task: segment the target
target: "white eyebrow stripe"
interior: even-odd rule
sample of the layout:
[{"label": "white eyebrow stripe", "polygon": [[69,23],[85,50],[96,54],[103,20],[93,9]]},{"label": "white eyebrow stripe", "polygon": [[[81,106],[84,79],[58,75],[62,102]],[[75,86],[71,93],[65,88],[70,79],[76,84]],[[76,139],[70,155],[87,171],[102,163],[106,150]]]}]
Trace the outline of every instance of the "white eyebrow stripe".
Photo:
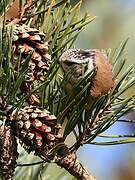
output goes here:
[{"label": "white eyebrow stripe", "polygon": [[78,57],[69,56],[71,57],[68,59],[68,62],[74,62],[72,63],[82,64],[87,63],[92,60],[94,59],[90,58],[87,58],[81,59]]}]

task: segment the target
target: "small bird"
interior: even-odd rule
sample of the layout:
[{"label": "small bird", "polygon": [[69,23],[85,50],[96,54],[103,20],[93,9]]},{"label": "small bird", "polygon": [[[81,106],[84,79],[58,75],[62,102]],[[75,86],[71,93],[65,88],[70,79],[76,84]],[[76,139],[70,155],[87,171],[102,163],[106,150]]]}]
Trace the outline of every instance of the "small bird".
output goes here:
[{"label": "small bird", "polygon": [[72,88],[74,84],[77,83],[80,78],[84,77],[89,74],[92,70],[96,69],[95,72],[95,74],[91,81],[92,81],[90,87],[90,96],[93,98],[106,94],[114,85],[113,75],[112,71],[112,67],[110,63],[106,54],[97,49],[91,49],[87,50],[83,49],[69,49],[62,54],[59,60],[59,62],[64,72],[66,73],[70,71],[71,71],[71,77],[69,81],[69,82]]}]

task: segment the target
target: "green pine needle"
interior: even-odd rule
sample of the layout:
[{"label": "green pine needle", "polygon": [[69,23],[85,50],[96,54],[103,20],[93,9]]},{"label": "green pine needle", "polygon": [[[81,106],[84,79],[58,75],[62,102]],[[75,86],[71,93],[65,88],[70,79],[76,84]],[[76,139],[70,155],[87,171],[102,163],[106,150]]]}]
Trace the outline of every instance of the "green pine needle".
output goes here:
[{"label": "green pine needle", "polygon": [[[52,64],[47,73],[44,77],[45,81],[34,86],[34,89],[25,96],[19,96],[21,83],[25,80],[25,76],[30,58],[31,58],[31,53],[27,58],[24,64],[20,67],[19,61],[21,57],[21,53],[14,65],[12,63],[14,59],[12,48],[12,27],[5,26],[4,20],[1,16],[2,27],[0,30],[0,96],[4,96],[9,104],[13,105],[13,107],[19,109],[22,105],[26,103],[26,99],[33,93],[40,93],[41,101],[42,106],[47,108],[50,112],[56,116],[59,124],[64,125],[62,142],[65,142],[65,140],[71,133],[74,134],[76,140],[70,149],[77,150],[82,144],[107,145],[114,145],[135,142],[134,135],[104,135],[103,133],[115,123],[119,124],[120,118],[126,114],[135,110],[135,99],[134,101],[135,93],[127,97],[127,94],[130,89],[135,88],[134,65],[125,70],[125,66],[128,60],[125,51],[128,39],[122,43],[119,47],[109,54],[111,65],[112,63],[115,85],[108,94],[94,99],[91,103],[90,107],[88,109],[87,96],[89,87],[95,70],[89,73],[85,78],[81,78],[74,86],[72,91],[67,91],[68,82],[72,75],[70,72],[63,74],[58,63],[59,58],[65,50],[74,46],[74,43],[80,33],[85,27],[88,24],[96,18],[92,17],[86,12],[81,18],[79,14],[80,11],[81,1],[72,7],[68,0],[63,0],[59,1],[55,0],[52,1],[46,0],[44,1],[35,1],[34,6],[26,16],[26,20],[24,23],[38,28],[45,33],[45,39],[43,39],[49,43],[49,52],[52,57]],[[20,178],[20,174],[22,179],[41,179],[48,176],[43,174],[48,170],[48,165],[37,164],[38,168],[33,167],[17,167],[15,179]],[[8,1],[2,1],[0,8],[0,15],[3,15],[10,2]],[[21,152],[20,162],[25,162],[25,153]],[[57,179],[64,175],[72,179],[64,172],[60,172],[56,178]],[[31,157],[28,162],[33,163],[37,162],[37,158]],[[104,138],[117,138],[117,140],[108,141],[104,141]],[[99,137],[103,141],[97,142],[94,138]],[[24,6],[25,1],[21,1],[21,6]],[[124,120],[126,123],[131,121]],[[99,117],[101,121],[97,121]]]}]

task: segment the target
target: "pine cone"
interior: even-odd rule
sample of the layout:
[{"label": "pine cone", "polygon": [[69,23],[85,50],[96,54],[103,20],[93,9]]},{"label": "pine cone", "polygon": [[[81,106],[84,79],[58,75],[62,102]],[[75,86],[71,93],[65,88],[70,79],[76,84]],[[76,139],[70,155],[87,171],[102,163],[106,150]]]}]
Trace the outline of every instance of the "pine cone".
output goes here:
[{"label": "pine cone", "polygon": [[1,146],[0,151],[0,179],[3,180],[11,180],[15,169],[16,164],[16,160],[18,156],[17,150],[17,146],[16,139],[14,135],[10,125],[4,127],[0,127],[0,148]]},{"label": "pine cone", "polygon": [[52,148],[55,143],[59,142],[60,138],[59,130],[61,127],[61,126],[57,124],[55,116],[50,114],[48,111],[42,108],[38,108],[34,106],[26,106],[26,107],[15,113],[14,111],[10,117],[10,120],[14,123],[16,130],[16,134],[18,138],[22,141],[22,144],[27,151],[30,152],[37,149],[45,149],[46,147],[51,148]]},{"label": "pine cone", "polygon": [[[21,25],[17,24],[13,26],[13,42],[14,60],[13,64],[15,64],[21,54],[20,65],[23,65],[26,60],[26,59],[31,52],[32,54],[30,61],[28,63],[28,69],[26,77],[26,81],[22,83],[21,88],[21,92],[25,93],[25,94],[31,91],[36,83],[38,80],[38,83],[44,81],[44,76],[48,70],[51,62],[51,56],[47,53],[48,49],[48,43],[43,41],[43,39],[45,36],[45,34],[34,28],[31,28],[23,24],[24,25]],[[31,101],[35,102],[36,100],[32,99],[34,98],[32,96],[31,99],[29,99],[31,105],[32,103]],[[38,97],[37,100],[38,102]]]}]

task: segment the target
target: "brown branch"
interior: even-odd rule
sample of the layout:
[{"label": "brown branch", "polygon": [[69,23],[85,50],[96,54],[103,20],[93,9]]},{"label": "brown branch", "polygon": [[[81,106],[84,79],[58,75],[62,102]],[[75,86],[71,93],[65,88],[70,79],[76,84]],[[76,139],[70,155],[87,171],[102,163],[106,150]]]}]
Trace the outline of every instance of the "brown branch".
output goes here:
[{"label": "brown branch", "polygon": [[72,175],[78,180],[95,180],[95,177],[88,172],[85,168],[79,161],[77,158],[75,153],[71,153],[67,147],[66,146],[64,147],[57,152],[57,154],[54,159],[56,164],[62,168],[64,168]]},{"label": "brown branch", "polygon": [[35,154],[42,158],[45,161],[50,162],[52,160],[59,166],[62,168],[64,168],[66,170],[73,176],[78,180],[96,180],[96,178],[89,172],[86,169],[79,161],[75,153],[70,151],[68,147],[63,143],[60,143],[60,145],[56,145],[58,146],[52,150],[51,151],[47,153],[46,150],[40,149],[35,150]]}]

